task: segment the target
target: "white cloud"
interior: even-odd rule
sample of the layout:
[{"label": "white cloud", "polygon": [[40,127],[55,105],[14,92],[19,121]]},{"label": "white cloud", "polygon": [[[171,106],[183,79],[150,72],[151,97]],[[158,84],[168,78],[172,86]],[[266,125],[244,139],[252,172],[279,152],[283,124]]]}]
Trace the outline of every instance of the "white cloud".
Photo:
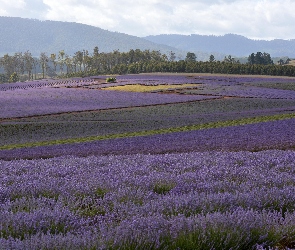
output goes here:
[{"label": "white cloud", "polygon": [[0,0],[0,15],[5,16],[22,17],[26,18],[30,18],[43,19],[45,15],[47,10],[47,6],[44,4],[42,0],[17,0],[13,1],[9,0]]},{"label": "white cloud", "polygon": [[0,15],[5,16],[9,16],[13,13],[21,13],[25,6],[25,1],[23,0],[18,0],[14,1],[8,0],[0,0]]},{"label": "white cloud", "polygon": [[295,39],[295,11],[295,0],[184,0],[180,1],[176,0],[82,0],[17,0],[17,3],[6,0],[0,0],[0,15],[7,15],[52,20],[78,22],[95,26],[105,29],[126,33],[132,35],[141,36],[172,33],[177,34],[208,34],[221,35],[229,33],[233,33],[243,35],[247,37],[261,39],[271,39],[275,38],[290,39]]}]

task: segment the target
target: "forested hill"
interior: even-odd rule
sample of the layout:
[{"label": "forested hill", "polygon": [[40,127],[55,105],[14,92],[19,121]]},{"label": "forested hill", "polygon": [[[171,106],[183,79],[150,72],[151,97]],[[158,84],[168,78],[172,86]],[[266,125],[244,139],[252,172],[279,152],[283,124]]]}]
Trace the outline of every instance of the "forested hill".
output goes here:
[{"label": "forested hill", "polygon": [[173,34],[169,35],[164,35],[148,36],[144,38],[148,40],[156,43],[168,45],[179,49],[188,51],[193,52],[201,51],[214,54],[217,52],[221,54],[230,55],[241,57],[248,56],[253,52],[265,52],[269,53],[273,57],[283,57],[281,56],[295,57],[295,39],[289,40],[284,40],[278,39],[269,41],[263,40],[252,40],[245,37],[239,35],[229,34],[222,36],[218,36],[194,35],[176,35]]},{"label": "forested hill", "polygon": [[66,54],[72,55],[76,52],[84,49],[92,52],[95,46],[98,46],[100,52],[111,52],[118,49],[121,52],[126,52],[133,49],[147,50],[145,49],[160,51],[163,53],[174,52],[178,55],[185,56],[187,52],[178,50],[169,46],[157,44],[138,37],[116,32],[112,32],[96,27],[88,25],[70,22],[50,21],[42,21],[34,19],[30,19],[14,17],[0,17],[0,57],[7,53],[12,54],[29,50],[33,56],[39,56],[41,52],[49,53],[57,53],[62,50],[64,50]]}]

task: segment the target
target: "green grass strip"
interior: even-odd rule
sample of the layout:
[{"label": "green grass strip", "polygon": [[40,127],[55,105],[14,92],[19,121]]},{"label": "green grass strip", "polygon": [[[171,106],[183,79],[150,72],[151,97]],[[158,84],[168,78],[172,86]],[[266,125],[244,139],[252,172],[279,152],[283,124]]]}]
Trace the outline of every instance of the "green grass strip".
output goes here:
[{"label": "green grass strip", "polygon": [[237,120],[221,121],[195,125],[191,125],[179,127],[160,129],[144,131],[136,132],[129,132],[125,133],[115,134],[96,136],[92,136],[80,138],[75,138],[55,140],[50,141],[32,142],[20,144],[15,144],[0,146],[0,150],[6,150],[20,148],[32,147],[53,145],[78,143],[95,141],[102,140],[123,138],[141,136],[148,136],[152,135],[169,133],[190,131],[195,130],[209,129],[233,126],[237,126],[264,122],[280,120],[289,119],[295,118],[295,114],[279,114],[281,115],[265,116],[239,119]]},{"label": "green grass strip", "polygon": [[137,92],[147,92],[156,91],[174,89],[172,90],[178,89],[182,89],[190,87],[196,87],[201,85],[199,84],[190,84],[186,83],[188,84],[164,84],[152,85],[132,84],[128,84],[120,86],[115,86],[102,88],[102,90],[111,90],[118,91]]}]

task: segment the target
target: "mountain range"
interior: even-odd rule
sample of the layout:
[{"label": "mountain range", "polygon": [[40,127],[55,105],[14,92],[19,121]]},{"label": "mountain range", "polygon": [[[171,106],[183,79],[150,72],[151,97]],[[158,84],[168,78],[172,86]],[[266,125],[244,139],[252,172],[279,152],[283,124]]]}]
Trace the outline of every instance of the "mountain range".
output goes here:
[{"label": "mountain range", "polygon": [[240,35],[232,34],[227,34],[222,36],[206,35],[196,35],[198,34],[186,35],[169,34],[165,35],[148,36],[144,38],[155,43],[164,44],[178,49],[183,50],[194,52],[201,51],[205,53],[212,54],[231,55],[239,57],[243,57],[248,56],[252,53],[260,52],[264,52],[268,53],[273,57],[282,57],[284,56],[295,57],[295,39],[290,40],[286,40],[278,39],[268,41],[266,40],[253,40]]},{"label": "mountain range", "polygon": [[197,56],[197,60],[208,60],[210,55],[213,54],[217,60],[222,60],[225,56],[230,55],[236,57],[248,57],[251,53],[262,52],[268,53],[273,57],[295,57],[295,39],[291,40],[284,40],[278,39],[270,41],[260,40],[253,40],[239,35],[231,34],[227,34],[223,36],[215,36],[199,35],[195,34],[189,35],[167,34],[143,37],[139,37],[117,32],[113,32],[92,26],[73,22],[47,21],[15,17],[0,17],[0,56],[21,52],[30,51],[33,56],[39,56],[41,52],[45,52],[49,55],[64,50],[66,54],[71,55],[78,51],[88,50],[91,54],[95,46],[98,46],[100,52],[111,52],[115,50],[122,52],[126,52],[132,49],[149,50],[155,50],[167,54],[173,51],[176,55],[176,59],[184,59],[187,52],[194,52]]}]

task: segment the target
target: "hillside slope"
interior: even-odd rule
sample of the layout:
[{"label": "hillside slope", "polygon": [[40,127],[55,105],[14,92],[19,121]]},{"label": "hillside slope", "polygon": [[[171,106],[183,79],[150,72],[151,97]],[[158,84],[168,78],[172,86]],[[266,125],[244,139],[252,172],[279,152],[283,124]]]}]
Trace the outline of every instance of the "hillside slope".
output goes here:
[{"label": "hillside slope", "polygon": [[121,52],[126,52],[133,49],[147,50],[145,49],[160,51],[163,53],[167,53],[173,51],[180,56],[185,56],[186,52],[181,51],[166,45],[160,45],[139,37],[138,37],[116,32],[112,32],[96,27],[88,25],[71,22],[49,21],[42,21],[34,19],[29,19],[14,17],[0,17],[0,56],[1,56],[7,53],[12,54],[16,52],[24,52],[28,50],[35,56],[39,56],[41,52],[52,53],[58,53],[58,51],[63,50],[68,54],[72,55],[76,52],[84,49],[92,52],[95,46],[98,46],[100,52],[110,52],[114,50],[118,50]]}]

